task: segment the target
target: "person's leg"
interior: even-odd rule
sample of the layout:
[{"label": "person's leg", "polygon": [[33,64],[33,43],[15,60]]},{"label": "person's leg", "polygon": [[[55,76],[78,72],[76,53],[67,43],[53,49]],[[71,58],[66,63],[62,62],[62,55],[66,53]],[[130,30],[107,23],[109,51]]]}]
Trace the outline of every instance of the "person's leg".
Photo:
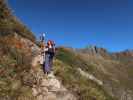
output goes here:
[{"label": "person's leg", "polygon": [[49,62],[50,56],[51,55],[47,54],[45,56],[45,72],[48,73],[50,72],[50,66]]},{"label": "person's leg", "polygon": [[[47,62],[47,57],[46,57],[47,55],[43,56],[43,58],[45,58],[43,59],[43,71],[44,71],[44,75],[46,73],[45,67]],[[45,60],[44,59],[45,59]]]},{"label": "person's leg", "polygon": [[42,65],[43,67],[43,72],[46,73],[45,68],[45,60]]},{"label": "person's leg", "polygon": [[49,63],[50,67],[50,72],[52,70],[53,62],[53,55],[50,55],[50,59]]}]

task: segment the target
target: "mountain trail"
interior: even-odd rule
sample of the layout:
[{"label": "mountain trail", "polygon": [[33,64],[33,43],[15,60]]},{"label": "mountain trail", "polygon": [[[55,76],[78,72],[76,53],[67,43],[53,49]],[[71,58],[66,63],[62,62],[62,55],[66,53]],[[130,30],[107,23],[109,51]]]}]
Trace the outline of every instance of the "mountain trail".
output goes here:
[{"label": "mountain trail", "polygon": [[38,63],[41,57],[39,56],[41,55],[38,55],[33,59],[32,64],[33,68],[31,69],[31,73],[34,73],[34,75],[33,75],[35,79],[36,82],[35,83],[32,88],[32,92],[33,96],[37,99],[35,100],[76,100],[76,97],[62,85],[60,81],[56,78],[54,74],[52,72],[50,75],[46,76],[43,72],[42,68],[40,68],[39,63]]}]

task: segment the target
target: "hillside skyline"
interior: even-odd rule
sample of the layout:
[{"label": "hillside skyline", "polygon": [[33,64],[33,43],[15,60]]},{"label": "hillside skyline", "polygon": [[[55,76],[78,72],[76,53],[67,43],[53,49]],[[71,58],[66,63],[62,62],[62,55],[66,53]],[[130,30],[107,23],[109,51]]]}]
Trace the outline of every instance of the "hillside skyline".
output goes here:
[{"label": "hillside skyline", "polygon": [[133,22],[132,18],[133,14],[132,12],[133,8],[131,4],[132,4],[132,1],[130,2],[126,0],[100,0],[102,1],[96,0],[63,0],[64,1],[58,0],[37,0],[39,1],[31,0],[9,0],[9,6],[13,9],[14,13],[23,23],[27,25],[36,36],[39,37],[40,33],[45,32],[47,32],[46,37],[47,39],[51,39],[55,41],[57,45],[61,45],[69,47],[80,48],[86,47],[88,45],[94,45],[108,49],[110,51],[122,51],[126,49],[133,49],[133,47],[132,42],[133,44],[132,36],[133,36],[132,32],[133,32],[132,28]]}]

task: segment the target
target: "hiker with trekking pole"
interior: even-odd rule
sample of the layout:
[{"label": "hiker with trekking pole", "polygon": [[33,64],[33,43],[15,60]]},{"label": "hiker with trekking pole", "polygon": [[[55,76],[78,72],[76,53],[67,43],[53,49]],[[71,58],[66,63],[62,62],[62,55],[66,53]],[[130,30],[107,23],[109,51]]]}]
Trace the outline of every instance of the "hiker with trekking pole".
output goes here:
[{"label": "hiker with trekking pole", "polygon": [[43,65],[45,60],[45,33],[42,33],[40,37],[40,46],[41,50],[40,53],[41,57],[40,60],[40,64]]},{"label": "hiker with trekking pole", "polygon": [[45,35],[42,35],[42,37],[43,41],[42,41],[44,45],[42,48],[42,50],[43,56],[42,54],[43,58],[42,56],[43,60],[43,65],[42,63],[43,67],[43,70],[46,75],[49,75],[51,72],[53,64],[53,60],[55,53],[55,45],[54,41],[50,40],[49,39],[46,45],[46,47],[44,43],[45,43],[44,39],[45,41]]}]

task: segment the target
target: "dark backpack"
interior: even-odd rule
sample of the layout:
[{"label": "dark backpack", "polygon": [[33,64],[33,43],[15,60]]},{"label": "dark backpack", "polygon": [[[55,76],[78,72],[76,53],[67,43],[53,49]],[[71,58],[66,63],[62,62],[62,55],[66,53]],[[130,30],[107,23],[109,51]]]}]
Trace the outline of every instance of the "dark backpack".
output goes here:
[{"label": "dark backpack", "polygon": [[53,45],[52,48],[48,48],[48,53],[49,53],[54,56],[55,54],[55,47]]}]

